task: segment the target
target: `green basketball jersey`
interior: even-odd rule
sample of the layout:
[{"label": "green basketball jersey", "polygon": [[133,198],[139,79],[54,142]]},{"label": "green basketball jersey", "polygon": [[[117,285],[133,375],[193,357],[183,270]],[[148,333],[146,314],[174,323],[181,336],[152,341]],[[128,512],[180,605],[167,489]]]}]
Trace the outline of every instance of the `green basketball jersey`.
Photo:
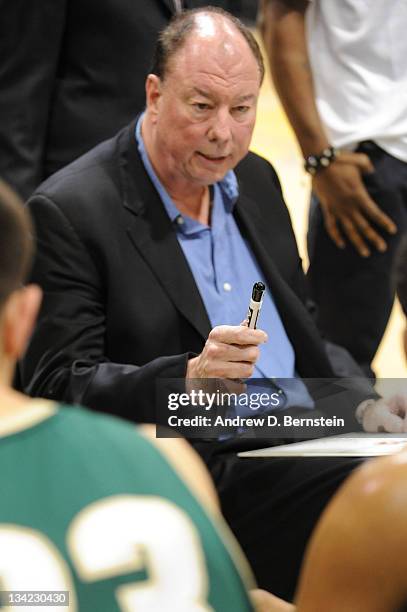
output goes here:
[{"label": "green basketball jersey", "polygon": [[65,407],[47,402],[31,401],[22,415],[0,420],[0,459],[2,488],[0,504],[0,588],[4,591],[70,591],[70,607],[26,608],[32,610],[104,612],[210,612],[244,612],[252,610],[240,570],[226,543],[222,524],[215,525],[182,480],[160,452],[130,424],[110,416],[100,415],[75,407]]}]

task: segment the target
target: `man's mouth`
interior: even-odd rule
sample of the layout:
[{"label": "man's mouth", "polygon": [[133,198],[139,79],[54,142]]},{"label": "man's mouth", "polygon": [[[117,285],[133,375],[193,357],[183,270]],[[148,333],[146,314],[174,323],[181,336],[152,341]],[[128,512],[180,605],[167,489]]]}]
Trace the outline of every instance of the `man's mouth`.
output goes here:
[{"label": "man's mouth", "polygon": [[224,161],[228,157],[227,155],[221,156],[208,155],[198,151],[197,154],[206,160],[210,162],[216,163],[220,163]]}]

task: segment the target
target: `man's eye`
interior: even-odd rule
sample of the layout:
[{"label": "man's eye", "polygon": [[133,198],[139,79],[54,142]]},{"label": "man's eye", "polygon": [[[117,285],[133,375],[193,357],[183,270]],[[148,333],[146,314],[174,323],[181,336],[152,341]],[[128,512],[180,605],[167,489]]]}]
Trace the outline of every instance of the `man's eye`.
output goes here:
[{"label": "man's eye", "polygon": [[208,104],[204,103],[194,103],[193,105],[195,109],[202,112],[207,110],[210,108]]},{"label": "man's eye", "polygon": [[249,106],[239,105],[241,106],[234,107],[233,111],[234,110],[237,114],[244,114],[248,111],[250,107]]}]

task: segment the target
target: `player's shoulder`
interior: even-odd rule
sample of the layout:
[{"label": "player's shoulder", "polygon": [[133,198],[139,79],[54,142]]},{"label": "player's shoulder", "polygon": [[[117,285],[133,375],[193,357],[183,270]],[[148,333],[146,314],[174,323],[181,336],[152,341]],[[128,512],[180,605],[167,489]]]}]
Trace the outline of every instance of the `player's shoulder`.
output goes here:
[{"label": "player's shoulder", "polygon": [[105,449],[112,446],[120,448],[122,453],[126,448],[134,457],[138,454],[155,455],[162,460],[162,465],[176,474],[179,479],[211,513],[219,514],[219,509],[216,493],[209,475],[201,459],[188,443],[182,438],[156,438],[156,425],[148,425],[138,426],[113,415],[97,413],[80,406],[70,406],[62,404],[58,406],[61,419],[59,427],[70,433],[70,438],[75,439],[79,445],[91,448],[99,446]]},{"label": "player's shoulder", "polygon": [[165,459],[183,482],[208,511],[217,516],[220,512],[219,505],[216,492],[214,486],[207,470],[203,462],[194,449],[183,438],[156,438],[156,427],[153,425],[144,425],[139,428],[139,434],[143,435]]},{"label": "player's shoulder", "polygon": [[[347,534],[360,549],[358,555],[376,554],[378,541],[385,555],[389,552],[389,559],[394,558],[395,549],[401,546],[400,551],[407,545],[407,523],[406,519],[407,497],[407,489],[405,485],[407,478],[407,450],[391,456],[368,460],[350,476],[336,494],[326,510],[319,526],[320,536],[335,540],[339,534]],[[397,546],[394,539],[396,533]]]},{"label": "player's shoulder", "polygon": [[77,445],[78,449],[87,448],[95,450],[100,448],[110,452],[116,448],[131,456],[141,452],[149,452],[150,445],[135,425],[115,415],[100,413],[78,405],[58,404],[58,418],[54,423],[54,428],[60,432],[63,441],[67,444]]},{"label": "player's shoulder", "polygon": [[383,520],[387,520],[402,512],[404,515],[407,504],[407,489],[405,485],[407,478],[407,449],[398,453],[385,457],[369,460],[353,473],[341,491],[341,495],[345,501],[353,506],[357,505],[361,508],[374,509],[373,516],[378,516],[380,511]]}]

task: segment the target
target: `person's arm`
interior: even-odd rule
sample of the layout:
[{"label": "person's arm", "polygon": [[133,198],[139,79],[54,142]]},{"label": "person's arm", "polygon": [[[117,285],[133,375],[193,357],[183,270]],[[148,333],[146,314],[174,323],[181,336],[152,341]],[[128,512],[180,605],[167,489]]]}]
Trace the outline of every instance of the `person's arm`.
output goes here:
[{"label": "person's arm", "polygon": [[[108,253],[101,253],[107,242],[95,248],[96,232],[84,242],[80,234],[81,228],[94,224],[93,218],[88,220],[84,209],[81,216],[73,222],[49,196],[37,194],[30,200],[29,205],[35,219],[37,249],[31,280],[43,288],[44,298],[37,325],[19,369],[24,392],[30,395],[85,405],[96,410],[116,414],[137,422],[155,422],[157,406],[174,384],[181,393],[185,390],[185,377],[194,378],[220,377],[235,378],[249,376],[260,352],[256,345],[266,340],[266,334],[260,330],[250,330],[242,326],[225,326],[212,329],[200,356],[195,353],[167,354],[148,360],[139,345],[144,345],[149,338],[142,324],[143,315],[134,304],[135,314],[129,318],[131,307],[115,308],[108,321],[108,300],[114,290],[108,278],[107,266],[99,263],[102,258],[110,259]],[[119,317],[134,328],[126,340],[134,345],[133,356],[126,363],[110,358],[115,349],[109,348],[109,337],[111,345],[118,342],[115,336]],[[162,383],[165,387],[156,388],[159,379],[172,379]],[[113,244],[117,238],[109,233],[109,241]],[[158,302],[154,308],[161,308]]]},{"label": "person's arm", "polygon": [[37,244],[35,260],[31,277],[43,290],[43,302],[34,332],[25,355],[19,367],[23,389],[27,394],[72,403],[78,403],[102,412],[113,413],[137,422],[151,422],[155,420],[156,391],[155,384],[158,378],[181,379],[185,376],[189,354],[184,354],[159,357],[146,363],[118,363],[110,358],[107,343],[106,299],[107,291],[104,267],[99,268],[91,247],[83,243],[76,229],[54,201],[43,195],[36,195],[30,201],[29,206],[35,221]]},{"label": "person's arm", "polygon": [[403,452],[388,458],[369,461],[349,478],[333,499],[323,515],[312,537],[305,556],[297,593],[295,600],[298,612],[380,612],[401,609],[401,605],[407,601],[406,569],[407,519],[407,491],[405,485],[407,473],[407,453]]},{"label": "person's arm", "polygon": [[330,145],[319,116],[315,100],[312,73],[307,50],[305,28],[305,13],[309,4],[307,0],[264,0],[262,4],[262,34],[274,84],[290,122],[293,127],[299,141],[304,157],[322,150]]},{"label": "person's arm", "polygon": [[[309,2],[305,0],[262,0],[262,33],[274,83],[287,115],[296,135],[304,157],[319,154],[331,144],[326,134],[317,109],[312,73],[306,42],[305,15]],[[396,227],[390,218],[384,214],[370,197],[363,183],[362,174],[375,171],[371,161],[365,154],[349,152],[341,152],[337,159],[326,168],[319,170],[312,180],[312,187],[321,202],[327,232],[339,248],[345,248],[344,234],[362,256],[368,256],[370,252],[370,243],[381,251],[386,249],[386,242],[373,227],[372,222],[392,233],[396,231]]]},{"label": "person's arm", "polygon": [[47,136],[47,130],[52,100],[56,88],[57,70],[65,24],[66,0],[42,1],[28,0],[0,0],[0,55],[1,59],[0,72],[0,176],[15,188],[23,198],[27,198],[43,179],[43,162]]}]

